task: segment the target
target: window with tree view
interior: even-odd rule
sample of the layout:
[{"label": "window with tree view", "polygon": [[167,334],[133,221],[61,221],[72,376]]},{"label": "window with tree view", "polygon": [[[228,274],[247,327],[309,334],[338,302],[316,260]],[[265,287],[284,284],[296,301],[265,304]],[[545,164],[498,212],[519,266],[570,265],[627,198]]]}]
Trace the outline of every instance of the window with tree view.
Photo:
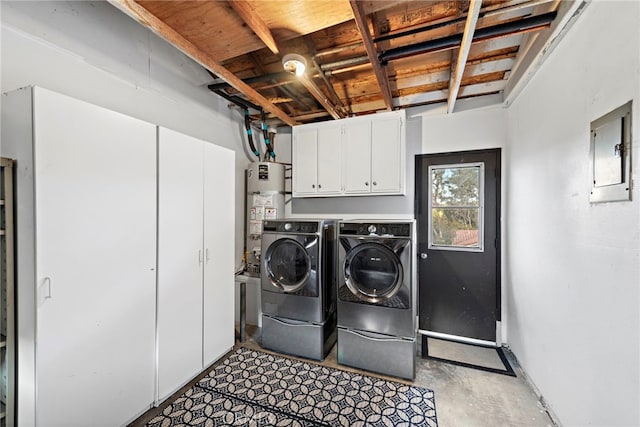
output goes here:
[{"label": "window with tree view", "polygon": [[429,221],[430,225],[429,244],[430,249],[483,251],[483,199],[484,167],[483,163],[469,163],[469,164],[429,166],[429,175],[431,194],[429,201]]}]

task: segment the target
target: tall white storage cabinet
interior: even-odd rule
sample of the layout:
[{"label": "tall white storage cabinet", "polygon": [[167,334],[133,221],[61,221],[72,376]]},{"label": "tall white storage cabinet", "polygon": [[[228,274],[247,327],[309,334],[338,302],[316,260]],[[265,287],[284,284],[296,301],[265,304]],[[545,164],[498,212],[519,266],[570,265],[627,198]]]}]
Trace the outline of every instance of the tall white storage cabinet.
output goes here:
[{"label": "tall white storage cabinet", "polygon": [[17,240],[18,424],[26,426],[100,425],[109,426],[126,424],[150,406],[154,394],[156,261],[156,126],[40,88],[26,88],[2,96],[2,155],[16,160]]},{"label": "tall white storage cabinet", "polygon": [[159,128],[158,141],[159,158],[158,261],[158,401],[164,399],[233,347],[234,249],[234,178],[235,156],[231,151],[165,128]]}]

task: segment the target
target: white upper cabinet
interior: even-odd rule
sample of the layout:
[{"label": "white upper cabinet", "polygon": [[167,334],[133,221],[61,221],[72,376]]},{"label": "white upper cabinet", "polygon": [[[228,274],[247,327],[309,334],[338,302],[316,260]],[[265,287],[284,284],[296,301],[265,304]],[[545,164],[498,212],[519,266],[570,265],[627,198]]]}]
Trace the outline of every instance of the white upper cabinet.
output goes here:
[{"label": "white upper cabinet", "polygon": [[352,196],[405,194],[405,132],[404,119],[405,115],[404,110],[346,119],[298,126],[293,128],[293,197]]}]

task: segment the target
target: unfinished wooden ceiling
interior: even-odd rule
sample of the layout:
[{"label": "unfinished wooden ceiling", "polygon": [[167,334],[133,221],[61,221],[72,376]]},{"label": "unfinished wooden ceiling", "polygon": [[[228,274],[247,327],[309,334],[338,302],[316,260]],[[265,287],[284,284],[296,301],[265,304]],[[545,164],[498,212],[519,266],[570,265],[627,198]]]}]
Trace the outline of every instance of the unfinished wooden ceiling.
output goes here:
[{"label": "unfinished wooden ceiling", "polygon": [[[116,6],[154,31],[205,67],[212,75],[210,90],[238,104],[264,110],[270,119],[290,125],[326,120],[435,103],[446,104],[448,112],[454,112],[456,100],[497,94],[505,98],[518,84],[535,58],[545,49],[559,20],[571,12],[571,2],[555,0],[479,0],[445,1],[389,0],[261,0],[201,1],[109,0]],[[283,70],[282,57],[291,53],[302,55],[307,63],[306,73],[300,77]]]}]

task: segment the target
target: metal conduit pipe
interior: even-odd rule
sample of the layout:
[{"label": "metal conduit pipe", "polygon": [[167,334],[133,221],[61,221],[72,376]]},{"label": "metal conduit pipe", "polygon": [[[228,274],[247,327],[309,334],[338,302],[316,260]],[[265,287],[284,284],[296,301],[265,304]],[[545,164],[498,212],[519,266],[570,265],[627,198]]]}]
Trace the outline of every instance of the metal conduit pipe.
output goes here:
[{"label": "metal conduit pipe", "polygon": [[[373,39],[374,44],[375,43],[421,33],[452,25],[465,22],[467,18],[466,16],[462,16],[462,17],[447,21],[440,22],[427,26],[419,28],[416,28],[400,32],[387,34],[379,36]],[[550,2],[552,0],[534,0],[515,5],[479,13],[479,18],[485,18],[529,7],[533,7],[542,4]]]},{"label": "metal conduit pipe", "polygon": [[[274,73],[242,79],[243,82],[248,84],[266,81],[272,80],[279,81],[292,81],[296,78],[290,73],[286,72],[281,72],[277,73]],[[224,89],[231,87],[232,86],[225,82],[209,84],[208,88],[213,91]]]},{"label": "metal conduit pipe", "polygon": [[234,95],[229,95],[225,92],[221,90],[216,90],[210,89],[215,93],[220,96],[237,105],[245,110],[250,108],[259,111],[263,110],[261,107],[249,101]]},{"label": "metal conduit pipe", "polygon": [[359,65],[369,63],[368,55],[363,55],[365,56],[356,57],[324,64],[320,64],[320,71],[328,71],[348,67],[355,65]]},{"label": "metal conduit pipe", "polygon": [[[477,42],[509,35],[513,35],[541,28],[550,25],[557,15],[557,12],[550,12],[544,14],[494,26],[475,30],[473,38],[473,42]],[[378,60],[384,65],[389,61],[415,55],[450,49],[459,46],[463,37],[462,33],[442,38],[391,49],[381,52],[378,56]]]},{"label": "metal conduit pipe", "polygon": [[348,67],[335,69],[333,70],[327,70],[324,74],[329,77],[332,76],[343,73],[353,71],[358,69],[367,67],[371,68],[371,64],[367,61],[367,62],[362,64],[350,66]]},{"label": "metal conduit pipe", "polygon": [[334,98],[333,101],[339,108],[344,109],[344,105],[339,97],[335,91],[333,86],[328,79],[326,74],[322,71],[314,56],[311,60],[315,68],[319,71],[319,75],[325,84],[332,97]]},{"label": "metal conduit pipe", "polygon": [[340,46],[323,50],[316,53],[312,58],[319,58],[325,56],[343,52],[345,51],[364,47],[362,42],[357,42],[351,44]]}]

